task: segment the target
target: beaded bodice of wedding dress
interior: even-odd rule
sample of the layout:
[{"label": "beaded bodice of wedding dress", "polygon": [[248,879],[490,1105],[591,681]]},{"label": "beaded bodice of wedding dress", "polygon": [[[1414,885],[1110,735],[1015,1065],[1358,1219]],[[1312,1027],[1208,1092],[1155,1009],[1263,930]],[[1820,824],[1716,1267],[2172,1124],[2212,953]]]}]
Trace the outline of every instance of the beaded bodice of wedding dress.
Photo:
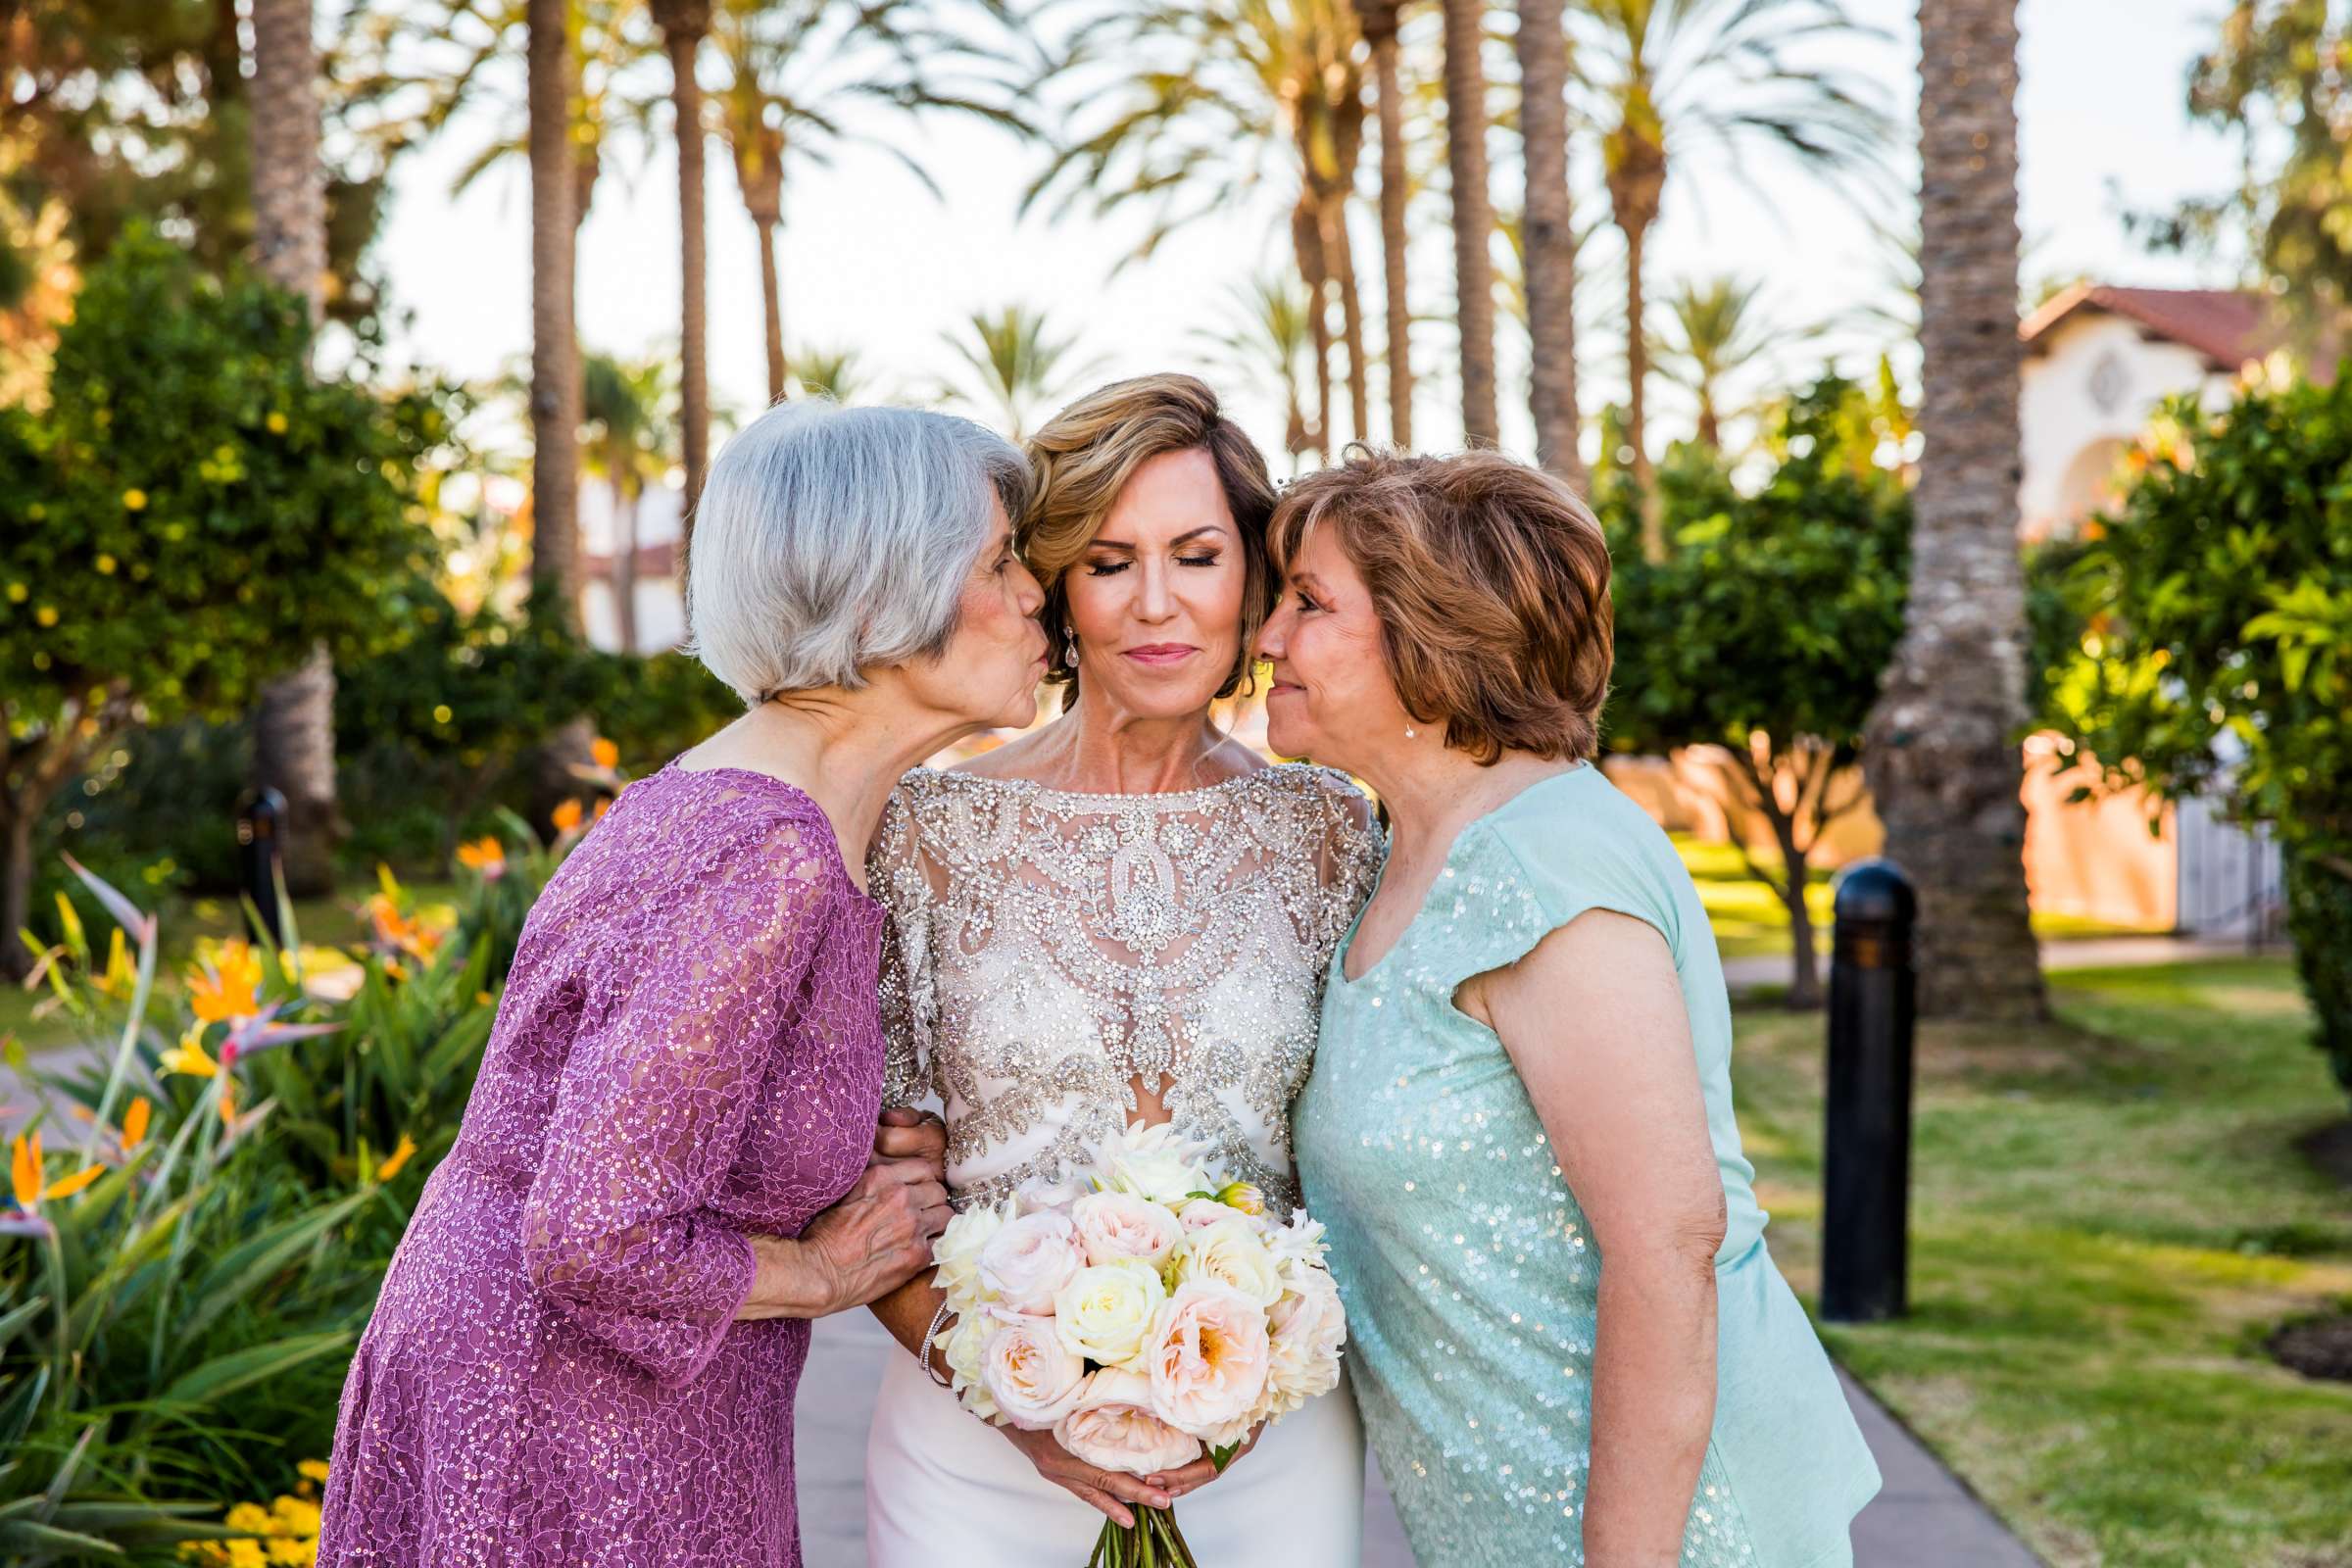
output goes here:
[{"label": "beaded bodice of wedding dress", "polygon": [[1147,1096],[1230,1178],[1253,1182],[1284,1209],[1296,1204],[1288,1110],[1310,1066],[1328,959],[1370,888],[1383,849],[1367,801],[1341,773],[1296,764],[1267,768],[1189,792],[1128,796],[1067,793],[1029,782],[917,768],[889,803],[869,866],[869,886],[892,915],[883,962],[883,1013],[890,1046],[886,1104],[939,1103],[949,1128],[948,1178],[958,1204],[993,1201],[1033,1178],[1054,1183],[1085,1164],[1096,1142],[1140,1113]]}]

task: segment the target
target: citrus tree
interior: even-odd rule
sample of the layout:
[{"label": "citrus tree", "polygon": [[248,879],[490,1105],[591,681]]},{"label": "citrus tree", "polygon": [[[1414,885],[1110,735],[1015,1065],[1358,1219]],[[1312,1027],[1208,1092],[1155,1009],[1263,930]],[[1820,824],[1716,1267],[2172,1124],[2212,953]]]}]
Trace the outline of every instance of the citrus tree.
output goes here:
[{"label": "citrus tree", "polygon": [[1752,876],[1766,884],[1788,912],[1792,936],[1791,1005],[1819,1002],[1815,934],[1805,896],[1811,855],[1828,825],[1863,802],[1858,763],[1865,721],[1902,628],[1909,558],[1910,508],[1900,480],[1848,453],[1854,388],[1834,376],[1789,400],[1770,446],[1780,461],[1752,493],[1735,485],[1717,455],[1697,445],[1677,449],[1656,477],[1667,550],[1655,562],[1642,558],[1639,504],[1628,486],[1602,485],[1615,551],[1616,670],[1606,723],[1608,744],[1616,751],[1659,754],[1694,746],[1720,747],[1723,799],[1735,822],[1753,816],[1768,824],[1775,851],[1759,858],[1737,830],[1733,841]]},{"label": "citrus tree", "polygon": [[48,800],[129,727],[189,715],[220,717],[243,710],[263,681],[296,664],[321,638],[342,657],[362,657],[381,645],[406,614],[402,594],[430,539],[413,516],[423,460],[449,437],[442,400],[425,392],[393,396],[306,373],[310,328],[301,301],[243,275],[213,276],[161,237],[135,232],[89,273],[59,341],[44,406],[0,408],[0,478],[13,514],[0,542],[0,719],[7,743],[0,790],[0,965],[21,973],[35,826]]},{"label": "citrus tree", "polygon": [[2174,405],[2131,462],[2140,470],[2120,512],[2082,546],[2059,595],[2081,626],[2047,677],[2049,715],[2080,745],[2067,765],[2098,758],[2108,785],[2144,784],[2160,798],[2208,794],[2242,820],[2270,824],[2286,858],[2287,923],[2322,1046],[2346,1089],[2352,1091],[2352,380],[2254,386],[2224,414],[2208,418],[2188,400]]}]

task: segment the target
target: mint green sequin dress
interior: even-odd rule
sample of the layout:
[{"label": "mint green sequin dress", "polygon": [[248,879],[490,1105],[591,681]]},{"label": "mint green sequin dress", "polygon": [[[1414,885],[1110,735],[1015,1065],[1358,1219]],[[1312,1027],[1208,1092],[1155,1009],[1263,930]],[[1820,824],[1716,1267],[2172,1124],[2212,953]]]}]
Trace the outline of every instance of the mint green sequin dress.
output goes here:
[{"label": "mint green sequin dress", "polygon": [[1326,991],[1317,1061],[1294,1110],[1295,1152],[1309,1211],[1329,1227],[1331,1264],[1348,1309],[1350,1376],[1369,1437],[1423,1568],[1583,1562],[1581,1518],[1591,1452],[1591,1389],[1601,1258],[1527,1093],[1497,1036],[1451,1005],[1461,981],[1519,959],[1548,932],[1596,907],[1649,922],[1669,943],[1684,991],[1730,1223],[1717,1261],[1719,1333],[1717,1409],[1684,1542],[1687,1568],[1832,1568],[1851,1562],[1847,1527],[1880,1479],[1809,1322],[1770,1257],[1731,1104],[1729,1005],[1712,935],[1690,880],[1664,833],[1593,766],[1546,777],[1462,831],[1413,922],[1377,965],[1352,984],[1343,970],[1353,934],[1339,948]]}]

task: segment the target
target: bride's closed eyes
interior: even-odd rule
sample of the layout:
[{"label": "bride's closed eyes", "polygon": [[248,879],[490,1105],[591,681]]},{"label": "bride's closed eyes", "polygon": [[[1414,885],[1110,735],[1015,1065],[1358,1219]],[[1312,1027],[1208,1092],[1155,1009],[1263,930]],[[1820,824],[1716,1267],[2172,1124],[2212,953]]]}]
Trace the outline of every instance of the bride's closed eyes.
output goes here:
[{"label": "bride's closed eyes", "polygon": [[[1104,577],[1125,571],[1133,565],[1132,560],[1123,558],[1099,558],[1086,563],[1089,576]],[[1177,564],[1195,567],[1214,567],[1220,564],[1221,558],[1217,552],[1182,555],[1177,558]]]}]

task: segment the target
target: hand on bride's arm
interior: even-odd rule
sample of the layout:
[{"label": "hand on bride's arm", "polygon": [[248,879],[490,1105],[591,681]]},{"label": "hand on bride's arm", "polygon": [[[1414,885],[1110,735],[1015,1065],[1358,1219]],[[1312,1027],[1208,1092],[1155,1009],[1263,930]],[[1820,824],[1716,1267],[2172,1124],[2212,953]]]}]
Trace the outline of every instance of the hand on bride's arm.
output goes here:
[{"label": "hand on bride's arm", "polygon": [[1123,1527],[1131,1527],[1136,1521],[1128,1505],[1163,1508],[1170,1506],[1176,1494],[1138,1477],[1104,1469],[1080,1459],[1061,1446],[1052,1431],[1002,1427],[997,1429],[1029,1458],[1042,1478],[1062,1488]]},{"label": "hand on bride's arm", "polygon": [[875,1301],[929,1271],[933,1239],[945,1228],[950,1214],[946,1190],[931,1165],[920,1159],[876,1159],[842,1200],[813,1218],[798,1238],[751,1237],[758,1275],[737,1318],[818,1317]]}]

